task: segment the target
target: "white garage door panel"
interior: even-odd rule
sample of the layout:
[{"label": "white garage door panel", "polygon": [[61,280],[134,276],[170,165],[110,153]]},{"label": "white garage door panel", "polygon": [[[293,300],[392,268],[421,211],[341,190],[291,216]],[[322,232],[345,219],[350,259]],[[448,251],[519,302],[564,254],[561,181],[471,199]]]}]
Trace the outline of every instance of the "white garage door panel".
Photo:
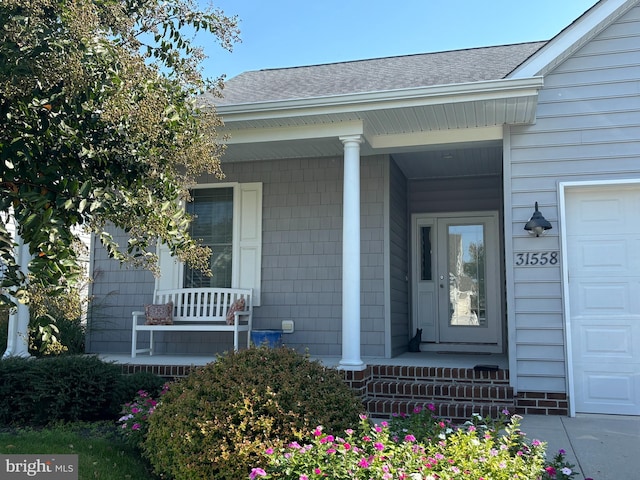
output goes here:
[{"label": "white garage door panel", "polygon": [[578,294],[579,300],[583,306],[583,314],[622,313],[628,312],[630,300],[629,295],[629,289],[627,283],[607,284],[582,284],[578,286],[579,290]]},{"label": "white garage door panel", "polygon": [[576,412],[640,415],[640,207],[640,185],[630,186],[604,186],[567,190],[566,195],[566,231],[569,286],[570,326],[569,334],[572,342],[572,363],[574,383],[574,401]]},{"label": "white garage door panel", "polygon": [[632,360],[634,353],[634,344],[632,340],[634,336],[632,329],[627,325],[620,325],[622,326],[592,327],[587,326],[581,328],[581,346],[583,353],[583,359],[595,360],[603,362],[612,362],[616,363],[621,359]]}]

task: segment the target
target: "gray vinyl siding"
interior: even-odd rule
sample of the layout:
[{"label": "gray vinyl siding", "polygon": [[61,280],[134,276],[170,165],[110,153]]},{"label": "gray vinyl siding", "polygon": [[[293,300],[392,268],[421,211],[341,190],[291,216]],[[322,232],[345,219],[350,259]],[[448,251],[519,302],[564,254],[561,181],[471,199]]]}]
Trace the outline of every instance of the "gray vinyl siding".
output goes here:
[{"label": "gray vinyl siding", "polygon": [[[222,163],[226,176],[224,182],[263,182],[263,226],[261,306],[254,308],[254,328],[259,329],[281,328],[281,320],[290,319],[295,321],[295,333],[282,336],[287,345],[315,355],[340,356],[342,341],[342,215],[343,158],[315,158],[254,162]],[[385,188],[384,181],[385,155],[361,159],[361,276],[362,299],[346,299],[361,302],[362,339],[362,354],[366,356],[384,356],[384,202]],[[151,273],[123,269],[107,258],[100,248],[94,254],[94,271],[100,274],[92,292],[101,306],[95,321],[96,327],[88,345],[91,352],[130,352],[131,312],[152,301],[154,282]],[[179,353],[204,354],[228,350],[232,344],[231,336],[224,333],[200,334],[172,333],[160,338],[157,347],[160,353]],[[203,177],[200,183],[215,183],[216,179]]]},{"label": "gray vinyl siding", "polygon": [[409,218],[406,199],[407,181],[402,172],[394,161],[389,160],[389,216],[390,270],[390,293],[391,356],[396,356],[406,351],[410,335],[408,266],[409,262]]},{"label": "gray vinyl siding", "polygon": [[[509,157],[511,162],[510,197],[512,223],[506,233],[507,241],[512,240],[513,253],[532,251],[560,251],[558,196],[558,182],[565,181],[640,178],[640,91],[637,84],[640,74],[640,7],[635,7],[545,77],[544,88],[540,92],[536,125],[511,128]],[[513,285],[517,373],[516,378],[518,391],[564,392],[566,387],[564,325],[560,263],[554,267],[513,267]],[[544,238],[530,238],[523,229],[537,200],[542,213],[554,227]]]}]

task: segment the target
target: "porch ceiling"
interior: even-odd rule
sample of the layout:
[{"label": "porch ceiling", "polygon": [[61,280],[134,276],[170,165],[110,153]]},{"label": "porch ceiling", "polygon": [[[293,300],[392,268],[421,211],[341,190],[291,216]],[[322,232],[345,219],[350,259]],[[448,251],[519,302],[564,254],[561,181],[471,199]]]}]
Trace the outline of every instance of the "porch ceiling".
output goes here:
[{"label": "porch ceiling", "polygon": [[505,80],[456,85],[332,97],[222,106],[217,109],[226,124],[219,132],[229,136],[224,161],[244,161],[343,155],[343,146],[339,138],[343,135],[363,134],[365,141],[360,150],[363,156],[381,153],[404,153],[433,149],[435,145],[461,144],[471,142],[495,141],[502,138],[502,124],[528,124],[534,122],[537,103],[537,94],[542,85],[540,77],[522,80]]},{"label": "porch ceiling", "polygon": [[440,146],[435,149],[428,149],[416,152],[392,154],[393,158],[408,179],[465,177],[492,176],[500,176],[502,172],[502,162],[503,150],[502,143],[497,141],[472,144]]}]

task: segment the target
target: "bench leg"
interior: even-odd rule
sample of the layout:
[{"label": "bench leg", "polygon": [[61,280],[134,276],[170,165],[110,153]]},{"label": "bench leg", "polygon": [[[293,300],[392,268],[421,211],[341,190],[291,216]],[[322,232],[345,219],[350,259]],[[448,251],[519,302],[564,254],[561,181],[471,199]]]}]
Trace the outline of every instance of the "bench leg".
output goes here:
[{"label": "bench leg", "polygon": [[[239,347],[239,332],[236,327],[234,330],[234,351],[238,351]],[[238,321],[236,317],[236,322]]]},{"label": "bench leg", "polygon": [[154,332],[155,331],[151,330],[148,332],[150,333],[149,342],[149,355],[152,356],[154,351]]},{"label": "bench leg", "polygon": [[137,343],[137,331],[134,325],[132,328],[131,357],[134,358],[136,357]]}]

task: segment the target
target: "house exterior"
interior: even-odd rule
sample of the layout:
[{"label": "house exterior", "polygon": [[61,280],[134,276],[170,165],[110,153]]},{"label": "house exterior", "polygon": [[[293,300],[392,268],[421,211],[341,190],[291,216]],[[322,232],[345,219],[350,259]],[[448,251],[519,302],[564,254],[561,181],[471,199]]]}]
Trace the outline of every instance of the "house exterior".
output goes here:
[{"label": "house exterior", "polygon": [[[119,269],[99,248],[92,251],[93,293],[98,305],[88,344],[89,352],[127,352],[130,348],[130,312],[151,301],[154,289],[211,284],[254,288],[254,326],[263,329],[280,328],[283,320],[293,320],[294,330],[284,341],[315,356],[338,356],[341,369],[358,372],[366,368],[368,359],[403,356],[416,329],[422,329],[421,351],[455,355],[504,354],[508,360],[510,386],[522,397],[557,399],[566,413],[606,413],[640,415],[640,133],[640,2],[636,0],[602,0],[550,41],[244,73],[227,81],[224,98],[207,98],[223,118],[229,139],[224,161],[225,180],[202,178],[194,189],[195,235],[214,247],[214,280],[198,278],[160,251],[162,276],[155,280],[149,272]],[[205,354],[228,348],[228,342],[202,335],[174,333],[161,347],[165,353]],[[530,235],[524,228],[536,205],[553,227],[540,236]]]}]

